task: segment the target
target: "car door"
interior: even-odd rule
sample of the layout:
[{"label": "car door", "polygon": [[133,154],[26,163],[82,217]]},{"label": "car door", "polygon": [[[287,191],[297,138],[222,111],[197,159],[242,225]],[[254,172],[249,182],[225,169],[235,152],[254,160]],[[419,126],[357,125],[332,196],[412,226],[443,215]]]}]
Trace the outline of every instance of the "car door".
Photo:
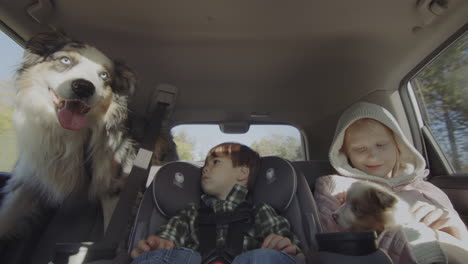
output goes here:
[{"label": "car door", "polygon": [[468,34],[465,27],[427,58],[429,63],[422,65],[415,70],[401,91],[406,99],[405,105],[410,117],[410,121],[413,125],[413,132],[415,144],[426,157],[430,172],[428,180],[440,188],[448,195],[456,209],[466,224],[468,224],[468,85]]}]

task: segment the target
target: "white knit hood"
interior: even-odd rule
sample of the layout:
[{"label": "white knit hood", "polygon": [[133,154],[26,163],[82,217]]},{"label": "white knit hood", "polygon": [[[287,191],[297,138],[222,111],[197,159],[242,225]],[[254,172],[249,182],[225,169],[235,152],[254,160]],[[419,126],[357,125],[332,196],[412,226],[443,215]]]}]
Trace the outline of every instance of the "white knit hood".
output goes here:
[{"label": "white knit hood", "polygon": [[[425,177],[427,173],[425,169],[425,161],[418,151],[411,144],[404,135],[396,120],[389,111],[382,107],[371,103],[361,102],[353,105],[345,111],[339,119],[335,133],[334,139],[330,148],[329,157],[331,164],[340,175],[365,180],[369,180],[387,185],[393,187],[411,182],[418,177]],[[340,151],[343,145],[345,130],[355,121],[364,118],[369,118],[374,119],[384,124],[394,132],[396,141],[400,152],[400,169],[393,178],[385,178],[369,175],[359,170],[352,167],[349,163],[345,154]]]}]

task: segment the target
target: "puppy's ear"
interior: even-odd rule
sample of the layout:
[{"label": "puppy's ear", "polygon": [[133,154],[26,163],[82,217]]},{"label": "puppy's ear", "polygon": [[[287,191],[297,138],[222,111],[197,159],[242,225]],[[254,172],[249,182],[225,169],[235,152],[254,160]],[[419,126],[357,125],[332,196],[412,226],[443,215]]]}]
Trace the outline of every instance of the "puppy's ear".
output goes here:
[{"label": "puppy's ear", "polygon": [[387,208],[392,207],[397,201],[396,197],[395,197],[391,194],[384,191],[379,190],[374,188],[370,188],[369,190],[369,194],[371,199],[377,202],[378,205],[380,205],[380,207],[384,209]]},{"label": "puppy's ear", "polygon": [[42,57],[46,57],[52,54],[60,49],[66,45],[66,44],[74,42],[78,45],[83,45],[82,43],[71,40],[71,39],[63,34],[55,32],[43,32],[45,33],[40,33],[32,37],[26,44],[26,50],[31,53],[36,54]]},{"label": "puppy's ear", "polygon": [[127,95],[133,95],[136,87],[136,76],[133,70],[129,67],[122,61],[114,61],[114,75],[112,79],[112,89],[117,93]]}]

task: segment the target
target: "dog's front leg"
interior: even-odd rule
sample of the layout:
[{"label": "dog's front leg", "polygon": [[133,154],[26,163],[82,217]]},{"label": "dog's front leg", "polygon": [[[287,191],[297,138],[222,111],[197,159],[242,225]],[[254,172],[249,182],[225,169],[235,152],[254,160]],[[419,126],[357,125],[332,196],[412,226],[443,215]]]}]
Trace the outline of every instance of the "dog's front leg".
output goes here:
[{"label": "dog's front leg", "polygon": [[40,205],[38,200],[33,191],[28,189],[23,185],[16,186],[13,188],[9,188],[12,184],[11,179],[5,188],[6,192],[7,190],[0,209],[0,238],[5,238],[17,236],[28,232],[31,230],[33,222],[29,221],[34,216],[40,216]]},{"label": "dog's front leg", "polygon": [[[112,158],[96,158],[93,161],[93,175],[90,191],[90,197],[99,197],[101,204],[103,215],[103,221],[104,233],[106,231],[111,219],[115,208],[119,199],[120,188],[123,181],[120,180],[120,164],[114,162]],[[94,155],[97,157],[112,157],[106,152],[97,150]],[[96,163],[98,159],[101,162]]]}]

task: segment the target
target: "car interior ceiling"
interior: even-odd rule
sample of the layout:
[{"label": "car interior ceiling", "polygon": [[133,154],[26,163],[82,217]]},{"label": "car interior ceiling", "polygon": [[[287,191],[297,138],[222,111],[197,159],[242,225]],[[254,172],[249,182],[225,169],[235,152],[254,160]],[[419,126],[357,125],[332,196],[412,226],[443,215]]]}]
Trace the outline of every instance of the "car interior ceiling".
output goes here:
[{"label": "car interior ceiling", "polygon": [[[34,1],[3,1],[0,9],[2,22],[14,32],[19,39],[26,40],[35,33],[55,28],[98,47],[112,57],[124,59],[138,72],[139,84],[130,106],[135,116],[145,116],[156,86],[163,83],[175,86],[178,91],[176,106],[171,115],[171,125],[187,122],[211,122],[244,120],[250,122],[286,123],[294,125],[303,130],[308,138],[310,158],[324,159],[331,133],[316,132],[316,127],[332,132],[339,112],[352,103],[374,93],[381,104],[392,105],[385,93],[398,90],[405,75],[449,37],[465,24],[468,5],[462,0],[453,0],[443,14],[434,15],[426,5],[433,1],[400,1],[381,2],[362,0],[355,2],[305,1],[292,5],[286,5],[280,1],[252,1],[248,3],[219,3],[215,1],[194,2],[188,1],[140,1],[136,3],[124,1],[115,2],[69,1]],[[264,119],[251,117],[252,112],[269,113]]]},{"label": "car interior ceiling", "polygon": [[[143,128],[159,91],[169,89],[174,95],[167,122],[169,127],[187,123],[212,123],[225,125],[225,129],[237,132],[244,130],[248,124],[289,124],[298,128],[305,136],[306,150],[306,161],[292,163],[296,172],[306,179],[313,192],[315,177],[333,171],[328,162],[328,151],[338,117],[345,108],[358,101],[367,101],[381,104],[395,114],[406,135],[413,135],[407,110],[400,97],[400,89],[434,54],[442,49],[447,40],[468,29],[468,2],[463,0],[451,0],[447,8],[435,8],[438,1],[420,0],[377,1],[373,0],[343,1],[303,1],[287,4],[282,1],[255,0],[246,2],[224,1],[109,1],[0,0],[0,20],[2,29],[22,45],[34,34],[52,29],[61,31],[75,39],[94,45],[110,56],[126,61],[137,73],[138,87],[130,102],[131,115],[135,136],[142,138]],[[80,225],[71,236],[78,242],[88,239],[98,239],[95,234],[102,232],[99,205],[91,203],[79,204],[70,199],[61,215],[51,215],[48,220],[53,229],[43,228],[31,236],[46,244],[57,239],[56,235],[72,223],[78,207],[89,221]],[[19,258],[6,251],[19,245],[28,250],[32,245],[19,241],[0,251],[0,255]],[[34,253],[40,259],[51,253],[35,249]],[[431,153],[429,159],[438,165],[441,161]],[[441,169],[438,174],[447,173]],[[46,250],[54,250],[50,245]]]}]

